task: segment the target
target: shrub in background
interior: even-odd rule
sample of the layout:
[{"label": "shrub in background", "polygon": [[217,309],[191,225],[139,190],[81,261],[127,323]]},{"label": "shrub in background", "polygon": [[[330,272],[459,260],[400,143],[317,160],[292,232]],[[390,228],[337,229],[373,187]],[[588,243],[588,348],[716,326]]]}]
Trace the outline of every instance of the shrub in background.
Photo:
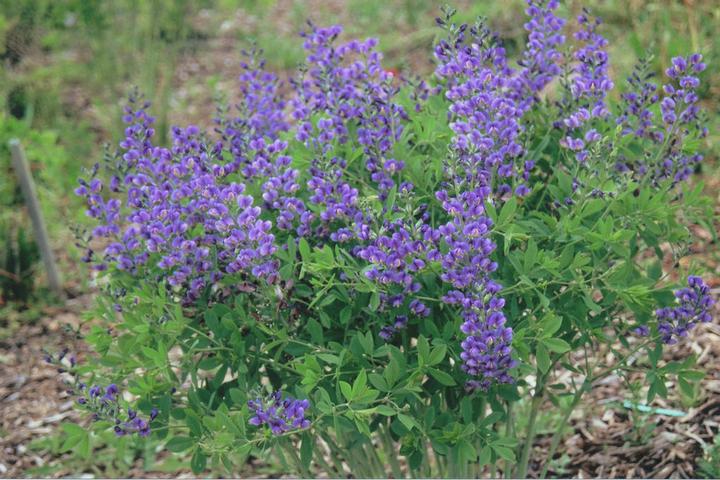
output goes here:
[{"label": "shrub in background", "polygon": [[[569,24],[556,13],[557,1],[528,1],[527,46],[517,63],[507,57],[501,41],[480,21],[471,26],[454,24],[450,10],[437,22],[446,33],[434,49],[438,65],[434,78],[402,81],[383,69],[375,40],[340,42],[341,27],[311,27],[303,36],[308,61],[292,83],[292,96],[284,98],[277,78],[265,70],[257,52],[249,52],[240,81],[243,98],[236,109],[220,108],[213,130],[173,127],[170,146],[157,145],[149,105],[133,95],[126,111],[126,139],[77,187],[97,225],[87,239],[87,258],[105,285],[87,339],[99,356],[87,366],[68,365],[80,407],[93,413],[93,429],[114,429],[118,436],[155,436],[174,452],[188,452],[196,474],[210,467],[237,470],[249,456],[279,459],[284,469],[308,476],[320,469],[332,477],[468,476],[489,472],[525,477],[530,466],[544,477],[571,414],[597,382],[612,374],[644,372],[648,399],[666,395],[669,378],[690,395],[703,374],[693,369],[693,360],[663,362],[663,348],[685,337],[697,323],[710,321],[713,302],[702,279],[693,276],[674,293],[661,268],[665,245],[678,257],[693,238],[687,225],[707,222],[708,203],[685,181],[702,160],[697,151],[705,134],[695,94],[704,65],[699,54],[675,58],[661,81],[654,80],[642,63],[628,81],[619,105],[610,105],[606,96],[614,87],[599,21],[586,12]],[[549,400],[562,412],[547,460],[530,458],[539,410]],[[87,431],[75,429],[69,443],[86,441]],[[558,373],[570,371],[572,382],[558,381]]]}]

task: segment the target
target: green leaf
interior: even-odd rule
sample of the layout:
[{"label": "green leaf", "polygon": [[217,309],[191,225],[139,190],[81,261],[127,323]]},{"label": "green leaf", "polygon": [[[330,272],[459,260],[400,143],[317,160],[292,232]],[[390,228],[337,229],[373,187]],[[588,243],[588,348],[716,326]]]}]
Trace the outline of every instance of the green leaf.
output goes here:
[{"label": "green leaf", "polygon": [[348,402],[352,401],[353,395],[353,390],[349,383],[348,383],[344,381],[340,381],[339,383],[340,389],[343,395]]},{"label": "green leaf", "polygon": [[358,332],[357,337],[361,344],[365,353],[371,356],[374,352],[374,342],[373,338],[372,333],[368,331],[365,335]]},{"label": "green leaf", "polygon": [[472,463],[476,461],[478,455],[476,450],[474,446],[470,442],[466,440],[462,440],[457,443],[456,447],[460,456],[462,462],[468,462]]},{"label": "green leaf", "polygon": [[313,441],[310,436],[306,431],[302,436],[302,439],[300,451],[300,455],[301,461],[305,468],[309,468],[312,460],[313,452]]},{"label": "green leaf", "polygon": [[195,436],[200,436],[202,433],[202,425],[196,413],[191,410],[187,410],[186,423],[191,432]]},{"label": "green leaf", "polygon": [[679,374],[681,378],[684,378],[692,382],[696,382],[700,381],[704,379],[706,375],[704,372],[696,370],[682,370]]},{"label": "green leaf", "polygon": [[551,366],[551,362],[548,350],[544,345],[545,344],[540,343],[537,347],[536,355],[537,365],[541,373],[547,373]]},{"label": "green leaf", "polygon": [[70,423],[65,423],[61,426],[67,435],[67,437],[63,443],[60,451],[68,451],[72,449],[77,447],[89,434],[85,429],[80,426],[76,424]]},{"label": "green leaf", "polygon": [[310,318],[307,322],[307,329],[311,336],[312,341],[317,344],[323,344],[324,342],[323,329],[319,322],[313,318]]},{"label": "green leaf", "polygon": [[446,354],[447,350],[447,345],[443,344],[434,348],[431,353],[428,359],[428,365],[436,365],[442,362]]},{"label": "green leaf", "polygon": [[379,374],[375,373],[371,373],[368,377],[371,384],[376,388],[381,391],[386,392],[389,390],[388,386],[384,378]]},{"label": "green leaf", "polygon": [[207,462],[207,457],[198,447],[195,451],[191,459],[191,469],[194,474],[200,474],[205,470]]},{"label": "green leaf", "polygon": [[321,250],[316,250],[315,255],[317,262],[321,265],[329,268],[333,266],[335,262],[333,252],[329,245],[325,244]]},{"label": "green leaf", "polygon": [[492,449],[489,445],[485,445],[481,450],[479,455],[479,459],[478,461],[480,465],[489,465],[492,459]]},{"label": "green leaf", "polygon": [[684,378],[678,378],[678,382],[681,392],[686,396],[690,398],[695,398],[696,395],[694,385]]},{"label": "green leaf", "polygon": [[359,432],[363,434],[367,437],[370,438],[372,434],[371,434],[369,426],[369,423],[364,419],[356,416],[354,419],[355,424]]},{"label": "green leaf", "polygon": [[426,338],[422,335],[418,338],[417,347],[420,367],[426,364],[429,358],[430,350],[429,344]]},{"label": "green leaf", "polygon": [[565,341],[561,339],[557,338],[548,338],[541,341],[550,351],[560,354],[567,352],[571,349],[571,346]]},{"label": "green leaf", "polygon": [[305,262],[309,262],[311,259],[311,252],[309,244],[305,238],[300,238],[298,247],[302,260]]},{"label": "green leaf", "polygon": [[517,207],[517,201],[515,195],[506,202],[501,211],[498,218],[497,226],[499,227],[505,225],[514,215],[516,211]]},{"label": "green leaf", "polygon": [[175,453],[182,452],[192,447],[196,443],[192,438],[184,436],[178,436],[174,437],[167,442],[166,447],[168,450]]},{"label": "green leaf", "polygon": [[319,358],[327,363],[338,365],[340,360],[338,356],[332,354],[322,353],[318,353],[317,356]]},{"label": "green leaf", "polygon": [[373,292],[371,295],[368,305],[369,309],[374,312],[378,309],[380,302],[379,292]]},{"label": "green leaf", "polygon": [[415,419],[406,414],[400,413],[399,412],[398,417],[398,418],[403,425],[409,430],[413,430],[411,429],[416,428],[419,430],[421,430],[419,425]]},{"label": "green leaf", "polygon": [[445,386],[452,386],[456,385],[456,383],[452,376],[445,372],[434,368],[430,368],[429,371],[430,375],[440,383]]},{"label": "green leaf", "polygon": [[231,388],[228,393],[229,393],[230,398],[234,404],[239,405],[240,405],[244,404],[246,400],[246,396],[240,389],[236,388]]},{"label": "green leaf", "polygon": [[540,323],[540,326],[542,330],[543,336],[547,337],[551,336],[559,330],[562,324],[562,318],[553,312],[550,312],[544,317]]},{"label": "green leaf", "polygon": [[393,416],[397,414],[396,410],[386,405],[380,405],[376,407],[376,409],[377,413],[384,416]]},{"label": "green leaf", "polygon": [[357,395],[365,390],[367,385],[367,373],[363,368],[360,372],[353,383],[352,390],[353,396],[357,396]]},{"label": "green leaf", "polygon": [[531,268],[533,267],[536,262],[537,258],[538,251],[538,247],[536,243],[532,238],[528,242],[527,247],[524,254],[524,272],[529,273]]},{"label": "green leaf", "polygon": [[81,458],[88,459],[90,458],[91,451],[90,442],[90,437],[89,433],[82,437],[80,443],[75,447],[75,451]]},{"label": "green leaf", "polygon": [[490,446],[494,452],[501,458],[511,461],[515,461],[515,455],[512,449],[502,446],[494,444]]},{"label": "green leaf", "polygon": [[401,371],[400,367],[397,361],[393,358],[385,369],[383,375],[386,381],[389,389],[393,387],[400,377]]}]

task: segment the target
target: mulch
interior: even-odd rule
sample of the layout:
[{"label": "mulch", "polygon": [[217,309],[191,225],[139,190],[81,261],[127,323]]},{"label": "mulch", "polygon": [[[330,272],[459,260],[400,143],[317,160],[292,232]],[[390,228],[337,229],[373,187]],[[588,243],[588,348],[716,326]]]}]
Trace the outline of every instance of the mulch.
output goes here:
[{"label": "mulch", "polygon": [[79,313],[90,304],[90,296],[82,296],[68,301],[62,309],[47,309],[44,319],[34,324],[22,326],[12,333],[11,337],[0,340],[0,469],[0,477],[24,477],[29,469],[42,467],[53,459],[34,453],[29,447],[32,440],[52,435],[63,421],[79,421],[78,413],[73,407],[73,400],[69,397],[56,369],[44,361],[43,351],[57,352],[67,347],[75,352],[83,352],[84,346],[64,325],[78,326]]},{"label": "mulch", "polygon": [[[584,409],[578,409],[568,428],[565,440],[557,450],[554,464],[562,468],[550,468],[548,477],[603,478],[696,478],[702,475],[697,462],[702,458],[705,447],[712,445],[715,437],[720,431],[720,326],[712,324],[698,326],[688,341],[673,348],[669,359],[682,360],[692,353],[698,356],[698,368],[707,373],[699,388],[700,396],[693,405],[685,407],[673,382],[667,382],[669,396],[667,400],[655,399],[651,407],[683,411],[687,415],[676,417],[655,413],[639,414],[624,407],[623,402],[633,397],[618,376],[611,376],[595,388],[583,401]],[[539,438],[532,458],[547,459],[552,432]],[[538,473],[543,465],[534,464],[531,473]],[[641,403],[644,397],[640,396],[636,403]],[[642,376],[635,379],[642,381]]]}]

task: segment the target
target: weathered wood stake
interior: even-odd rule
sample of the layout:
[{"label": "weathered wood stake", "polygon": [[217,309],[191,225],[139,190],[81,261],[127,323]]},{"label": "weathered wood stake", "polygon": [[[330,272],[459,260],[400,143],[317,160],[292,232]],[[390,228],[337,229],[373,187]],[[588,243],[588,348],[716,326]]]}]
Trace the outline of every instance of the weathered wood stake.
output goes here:
[{"label": "weathered wood stake", "polygon": [[49,286],[54,293],[62,297],[63,293],[60,277],[50,245],[48,236],[45,224],[37,197],[35,186],[30,169],[23,150],[19,140],[12,138],[9,142],[13,166],[19,180],[20,184],[32,222],[34,235],[41,253],[48,279]]}]

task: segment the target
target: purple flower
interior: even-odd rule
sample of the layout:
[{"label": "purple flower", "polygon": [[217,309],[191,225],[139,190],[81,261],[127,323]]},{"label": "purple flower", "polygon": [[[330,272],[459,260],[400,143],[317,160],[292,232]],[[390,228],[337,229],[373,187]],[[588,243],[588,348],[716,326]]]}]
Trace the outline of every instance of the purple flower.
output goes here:
[{"label": "purple flower", "polygon": [[[137,275],[153,275],[148,270],[154,267],[160,268],[169,287],[182,292],[185,302],[192,302],[216,284],[226,275],[249,273],[255,278],[273,282],[277,276],[277,263],[272,257],[276,249],[271,223],[260,218],[262,209],[255,205],[252,197],[244,194],[246,185],[227,180],[221,144],[210,144],[195,125],[184,129],[173,127],[171,148],[157,147],[151,143],[154,132],[152,126],[153,120],[146,112],[147,104],[138,107],[132,97],[124,119],[130,123],[126,131],[126,138],[119,144],[125,153],[114,169],[123,179],[119,197],[106,200],[100,195],[100,181],[80,181],[89,206],[88,214],[100,222],[93,235],[110,239],[101,262],[102,269],[112,264],[115,268]],[[266,156],[286,165],[288,161],[279,158],[284,145],[278,141],[265,145],[261,139],[254,143],[256,157]],[[291,183],[292,174],[286,172],[279,175]],[[253,124],[259,128],[264,123],[256,119]]]},{"label": "purple flower", "polygon": [[644,336],[649,336],[650,332],[649,326],[645,325],[641,325],[632,330],[636,335],[646,337]]},{"label": "purple flower", "polygon": [[704,323],[712,321],[710,310],[716,301],[710,296],[709,289],[700,276],[688,276],[688,287],[675,291],[675,296],[679,305],[674,307],[667,307],[656,310],[656,315],[658,319],[658,331],[664,344],[675,344],[680,339],[688,336],[689,331],[693,329],[699,322]]},{"label": "purple flower", "polygon": [[593,129],[587,130],[586,125],[597,119],[605,119],[610,113],[606,104],[607,93],[615,86],[608,74],[609,63],[606,49],[609,42],[596,31],[601,24],[600,18],[591,19],[589,11],[585,10],[577,19],[581,29],[573,35],[580,47],[573,55],[576,62],[573,68],[566,98],[560,104],[564,118],[555,124],[567,132],[566,137],[560,143],[563,147],[575,152],[576,159],[582,163],[586,162],[588,155],[588,148],[602,137]]},{"label": "purple flower", "polygon": [[[150,435],[150,423],[158,416],[158,410],[153,408],[150,415],[149,420],[143,420],[133,408],[122,409],[120,402],[120,391],[116,384],[110,384],[106,387],[94,385],[84,394],[78,398],[77,403],[86,410],[92,413],[93,421],[107,421],[114,424],[114,431],[117,436],[122,436],[135,433],[142,437]],[[86,386],[79,382],[78,387],[80,391],[84,393]]]},{"label": "purple flower", "polygon": [[310,408],[310,404],[308,400],[298,400],[291,397],[286,397],[283,401],[281,391],[277,391],[265,397],[248,401],[248,406],[253,416],[249,420],[250,424],[256,426],[268,426],[273,435],[281,435],[296,430],[309,428],[311,422],[305,418],[306,411]]},{"label": "purple flower", "polygon": [[[481,23],[469,29],[469,38],[466,46],[466,25],[451,31],[452,38],[440,42],[436,49],[436,56],[440,63],[435,73],[447,82],[446,96],[450,102],[450,126],[454,133],[451,143],[452,150],[445,166],[446,186],[435,194],[448,216],[448,222],[437,229],[448,251],[441,255],[441,279],[452,288],[442,299],[445,303],[459,307],[463,321],[461,331],[465,338],[462,342],[462,369],[472,377],[467,386],[469,390],[484,389],[493,383],[512,383],[509,371],[516,363],[511,356],[512,329],[508,327],[501,311],[504,302],[496,295],[501,288],[489,278],[498,266],[489,258],[496,246],[489,237],[493,222],[485,215],[485,203],[491,201],[493,194],[501,198],[510,187],[502,180],[517,174],[514,165],[524,152],[519,137],[522,127],[520,121],[527,104],[517,94],[517,83],[513,71],[507,65],[504,50]],[[533,162],[522,162],[522,179],[527,178]]]},{"label": "purple flower", "polygon": [[553,13],[560,3],[556,0],[527,0],[528,6],[525,13],[531,18],[525,25],[528,36],[526,47],[522,58],[519,62],[522,68],[518,75],[519,92],[523,99],[524,108],[529,108],[531,102],[537,101],[537,94],[555,78],[561,73],[560,62],[562,56],[558,48],[565,43],[565,35],[561,33],[566,21]]}]

